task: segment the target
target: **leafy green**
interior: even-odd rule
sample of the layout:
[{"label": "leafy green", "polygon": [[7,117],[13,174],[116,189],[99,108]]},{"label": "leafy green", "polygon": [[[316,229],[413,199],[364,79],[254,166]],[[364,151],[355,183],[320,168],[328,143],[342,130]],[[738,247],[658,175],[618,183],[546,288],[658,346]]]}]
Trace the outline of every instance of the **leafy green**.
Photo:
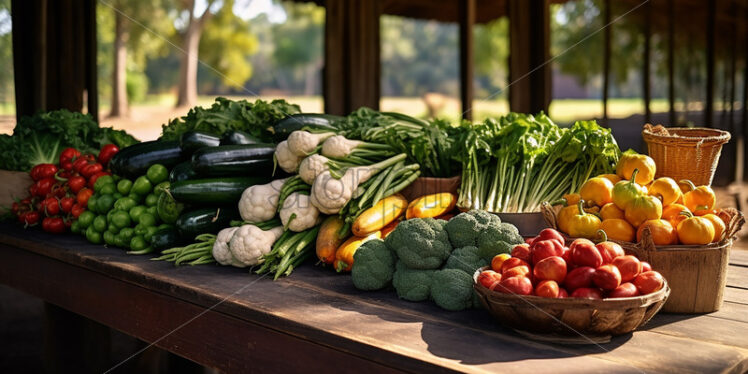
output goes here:
[{"label": "leafy green", "polygon": [[300,113],[300,107],[280,99],[268,103],[262,100],[251,102],[245,100],[233,101],[219,96],[210,108],[192,107],[186,116],[172,120],[167,124],[162,126],[161,140],[177,140],[184,132],[196,130],[219,135],[231,130],[239,130],[244,131],[266,142],[272,142],[272,134],[269,130],[277,121],[291,114]]}]

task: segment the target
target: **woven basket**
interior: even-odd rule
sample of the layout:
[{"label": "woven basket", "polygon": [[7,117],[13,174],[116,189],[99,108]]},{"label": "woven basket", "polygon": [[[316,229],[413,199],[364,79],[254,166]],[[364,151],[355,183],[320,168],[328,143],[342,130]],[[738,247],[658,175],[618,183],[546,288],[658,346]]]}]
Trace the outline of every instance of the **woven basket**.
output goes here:
[{"label": "woven basket", "polygon": [[702,128],[665,128],[660,125],[654,126],[646,124],[642,133],[642,137],[647,144],[649,156],[656,162],[656,178],[667,176],[676,180],[689,179],[696,185],[711,185],[712,180],[716,169],[723,144],[727,143],[731,136],[729,132],[716,129]]},{"label": "woven basket", "polygon": [[640,327],[652,318],[660,309],[670,293],[667,281],[661,290],[651,294],[634,297],[598,300],[575,298],[558,299],[502,293],[488,289],[476,281],[479,274],[485,267],[477,271],[474,276],[474,288],[482,303],[498,322],[531,338],[559,343],[590,344],[606,342],[613,336],[629,333]]}]

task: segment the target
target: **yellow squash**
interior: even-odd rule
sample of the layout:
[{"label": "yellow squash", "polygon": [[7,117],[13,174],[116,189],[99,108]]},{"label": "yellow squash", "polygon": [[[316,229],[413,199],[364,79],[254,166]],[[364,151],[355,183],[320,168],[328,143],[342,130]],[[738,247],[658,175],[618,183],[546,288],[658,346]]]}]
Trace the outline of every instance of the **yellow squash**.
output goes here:
[{"label": "yellow squash", "polygon": [[663,207],[662,217],[661,218],[668,221],[672,221],[673,219],[678,217],[683,211],[689,211],[688,208],[683,205],[676,203],[668,205]]},{"label": "yellow squash", "polygon": [[596,176],[599,177],[604,178],[609,180],[614,186],[617,182],[621,181],[621,179],[618,175],[614,174],[603,174]]},{"label": "yellow squash", "polygon": [[709,220],[712,224],[714,228],[714,237],[712,242],[719,242],[722,238],[723,234],[726,230],[726,226],[724,222],[721,218],[714,214],[706,214],[702,216],[705,219]]},{"label": "yellow squash", "polygon": [[608,203],[612,202],[612,191],[614,187],[613,183],[608,179],[600,177],[594,177],[585,182],[580,189],[580,197],[588,203],[598,206],[602,206]]},{"label": "yellow squash", "polygon": [[678,238],[682,244],[691,245],[705,245],[711,243],[715,236],[715,230],[713,224],[709,219],[702,217],[694,216],[689,212],[684,212],[683,214],[686,218],[678,224],[677,229]]},{"label": "yellow squash", "polygon": [[335,254],[335,261],[334,266],[337,272],[347,272],[351,270],[354,262],[354,255],[361,245],[367,241],[381,238],[381,233],[377,231],[365,237],[352,236],[345,241],[337,250]]},{"label": "yellow squash", "polygon": [[675,228],[671,225],[669,221],[662,219],[656,220],[649,220],[640,225],[636,233],[637,242],[641,242],[645,227],[649,227],[652,239],[655,245],[668,245],[677,244],[678,238]]},{"label": "yellow squash", "polygon": [[687,180],[680,181],[688,186],[688,191],[683,194],[684,205],[692,212],[699,210],[709,210],[714,208],[716,200],[715,192],[708,186],[700,186],[696,187],[691,181]]},{"label": "yellow squash", "polygon": [[327,264],[332,264],[335,260],[335,254],[338,248],[349,234],[348,232],[341,233],[341,230],[345,223],[337,214],[326,218],[321,225],[316,240],[316,255],[321,262]]},{"label": "yellow squash", "polygon": [[624,211],[620,209],[613,203],[608,203],[603,206],[600,210],[600,217],[603,221],[607,219],[625,219]]},{"label": "yellow squash", "polygon": [[446,192],[422,196],[414,200],[408,205],[406,213],[406,219],[417,218],[432,218],[440,216],[453,210],[455,206],[457,198],[454,194]]},{"label": "yellow squash", "polygon": [[682,193],[676,181],[668,177],[663,177],[655,180],[653,182],[648,189],[648,194],[657,197],[661,200],[663,207],[677,202],[681,198]]},{"label": "yellow squash", "polygon": [[584,200],[580,200],[577,207],[578,213],[571,216],[568,222],[568,232],[569,236],[576,238],[582,237],[583,238],[593,239],[597,236],[597,232],[600,228],[601,222],[599,218],[593,214],[587,213],[583,209]]},{"label": "yellow squash", "polygon": [[660,219],[662,215],[662,205],[659,199],[652,196],[642,195],[632,200],[627,206],[625,210],[625,218],[629,223],[635,227],[639,226],[643,223],[648,220]]},{"label": "yellow squash", "polygon": [[407,200],[401,195],[397,194],[385,198],[376,203],[374,206],[361,213],[352,224],[351,230],[354,235],[363,237],[380,230],[399,217],[404,213],[408,205]]},{"label": "yellow squash", "polygon": [[629,179],[633,180],[632,176],[635,170],[638,170],[638,176],[636,182],[640,185],[647,185],[654,179],[656,171],[656,166],[654,160],[649,156],[636,153],[632,150],[629,150],[623,153],[616,166],[616,174],[623,179]]},{"label": "yellow squash", "polygon": [[612,191],[612,201],[620,210],[625,210],[628,203],[635,198],[645,194],[643,187],[637,183],[637,179],[639,171],[636,168],[631,175],[631,180],[622,180],[616,183]]},{"label": "yellow squash", "polygon": [[576,206],[579,201],[581,198],[579,193],[573,193],[571,194],[564,194],[563,196],[563,200],[565,200],[565,205],[568,206]]},{"label": "yellow squash", "polygon": [[628,242],[633,242],[635,235],[635,231],[633,227],[624,219],[613,218],[603,220],[600,226],[600,229],[603,230],[609,239]]}]

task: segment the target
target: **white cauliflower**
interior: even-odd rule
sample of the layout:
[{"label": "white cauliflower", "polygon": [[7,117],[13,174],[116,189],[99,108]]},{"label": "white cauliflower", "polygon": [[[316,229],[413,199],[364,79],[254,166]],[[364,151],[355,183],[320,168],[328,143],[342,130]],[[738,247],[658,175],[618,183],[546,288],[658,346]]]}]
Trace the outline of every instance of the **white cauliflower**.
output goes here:
[{"label": "white cauliflower", "polygon": [[311,133],[307,131],[299,130],[291,132],[287,140],[290,152],[297,156],[304,157],[314,152],[320,142],[321,142],[335,134],[333,133]]},{"label": "white cauliflower", "polygon": [[275,216],[278,206],[280,191],[286,179],[279,179],[267,184],[251,186],[244,190],[238,204],[239,213],[244,221],[251,223],[256,223],[266,221],[271,219]]},{"label": "white cauliflower", "polygon": [[217,234],[212,250],[212,255],[217,262],[222,265],[229,265],[237,267],[243,267],[247,266],[237,260],[232,254],[229,248],[229,243],[235,233],[238,229],[238,227],[230,227],[222,230]]},{"label": "white cauliflower", "polygon": [[279,213],[283,226],[288,228],[290,231],[299,232],[306,230],[315,226],[319,223],[320,215],[319,210],[310,202],[310,196],[296,192],[289,195],[284,202],[282,207]]},{"label": "white cauliflower", "polygon": [[275,242],[283,233],[283,227],[279,226],[269,230],[265,231],[253,225],[242,225],[234,234],[229,243],[229,249],[234,258],[239,262],[245,266],[251,266],[256,265],[264,261],[263,256],[271,251],[272,247]]},{"label": "white cauliflower", "polygon": [[330,160],[326,157],[318,154],[313,154],[303,159],[299,167],[299,175],[302,180],[306,183],[310,185],[314,182],[315,178],[321,173],[329,169],[328,162]]},{"label": "white cauliflower", "polygon": [[291,152],[287,141],[282,141],[276,146],[275,153],[275,158],[279,166],[285,171],[289,173],[295,173],[298,169],[300,163],[302,159],[302,157],[296,155]]}]

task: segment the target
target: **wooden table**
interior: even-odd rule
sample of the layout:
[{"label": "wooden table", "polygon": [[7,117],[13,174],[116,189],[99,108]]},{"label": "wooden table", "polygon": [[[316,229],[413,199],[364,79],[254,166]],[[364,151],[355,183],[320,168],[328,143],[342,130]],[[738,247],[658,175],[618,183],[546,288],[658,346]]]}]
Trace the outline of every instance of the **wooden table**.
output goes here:
[{"label": "wooden table", "polygon": [[454,371],[477,372],[567,373],[598,372],[743,373],[748,371],[748,250],[733,250],[724,307],[718,312],[707,315],[658,315],[641,331],[618,337],[605,345],[572,346],[554,345],[530,341],[495,323],[485,311],[445,312],[430,302],[414,303],[398,300],[393,291],[361,292],[352,287],[349,277],[309,264],[294,271],[293,276],[276,281],[250,274],[245,270],[214,265],[175,267],[169,263],[149,261],[149,257],[126,255],[122,250],[89,244],[73,235],[53,236],[37,230],[23,230],[16,226],[0,225],[0,281],[61,307],[124,332],[196,362],[228,372],[262,371],[267,372],[373,372],[443,372]]}]

